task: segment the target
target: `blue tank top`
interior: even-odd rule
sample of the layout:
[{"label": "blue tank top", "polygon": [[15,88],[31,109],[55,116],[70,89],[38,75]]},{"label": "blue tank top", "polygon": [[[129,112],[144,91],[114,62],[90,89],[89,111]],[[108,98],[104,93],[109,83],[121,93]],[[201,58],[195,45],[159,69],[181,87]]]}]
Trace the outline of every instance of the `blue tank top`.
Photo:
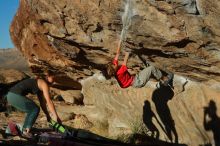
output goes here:
[{"label": "blue tank top", "polygon": [[37,83],[37,79],[29,78],[30,79],[26,79],[18,83],[10,89],[10,92],[20,95],[24,96],[30,93],[33,94],[37,94],[41,91],[38,86]]}]

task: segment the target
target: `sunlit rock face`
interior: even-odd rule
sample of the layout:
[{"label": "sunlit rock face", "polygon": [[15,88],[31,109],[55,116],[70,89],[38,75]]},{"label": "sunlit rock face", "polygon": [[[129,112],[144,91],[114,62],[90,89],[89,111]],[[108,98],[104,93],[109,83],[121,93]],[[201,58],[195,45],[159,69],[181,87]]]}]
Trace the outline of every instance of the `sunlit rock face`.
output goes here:
[{"label": "sunlit rock face", "polygon": [[[154,63],[156,67],[165,68],[175,73],[175,79],[174,90],[165,88],[158,89],[153,81],[149,83],[146,87],[139,89],[132,88],[125,89],[121,89],[113,79],[109,81],[90,78],[88,81],[87,78],[102,69],[107,62],[111,61],[114,56],[123,26],[121,17],[125,11],[125,6],[128,2],[124,0],[27,0],[20,0],[20,6],[12,23],[10,31],[12,39],[15,45],[24,55],[35,73],[39,73],[48,68],[55,70],[60,73],[73,79],[86,79],[82,81],[83,97],[84,106],[80,107],[79,114],[84,113],[93,124],[102,123],[108,132],[104,134],[96,131],[98,134],[112,137],[130,133],[134,133],[137,128],[143,127],[148,128],[150,136],[153,132],[155,138],[165,141],[183,143],[189,145],[203,145],[215,142],[211,130],[204,126],[208,120],[204,112],[204,107],[209,107],[209,109],[214,109],[210,101],[214,101],[217,108],[215,112],[219,115],[219,101],[220,61],[220,28],[219,24],[220,2],[215,0],[132,0],[132,14],[130,27],[128,28],[122,49],[127,48],[131,49],[132,54],[129,60],[128,66],[133,74],[144,67],[143,61],[147,60]],[[93,106],[91,112],[84,112],[89,108],[85,106]],[[158,120],[151,118],[154,114]],[[208,114],[211,121],[211,114],[210,110]],[[123,60],[123,52],[120,59]]]},{"label": "sunlit rock face", "polygon": [[[88,1],[84,0],[28,0],[30,1],[21,0],[19,8],[11,26],[11,36],[16,47],[20,49],[29,61],[33,67],[36,65],[43,67],[49,66],[62,72],[69,72],[77,78],[93,75],[94,69],[102,69],[103,65],[112,59],[115,52],[122,28],[122,22],[121,17],[124,11],[124,6],[127,1],[111,0],[107,1],[103,0],[92,0]],[[217,0],[209,0],[205,1],[199,0],[183,0],[185,1],[175,0],[160,1],[152,0],[134,0],[132,4],[133,14],[131,20],[131,25],[128,30],[125,41],[125,45],[131,48],[134,55],[130,58],[129,66],[133,68],[143,66],[140,57],[156,63],[156,65],[164,66],[176,73],[182,75],[187,76],[200,81],[209,80],[211,77],[219,81],[220,66],[219,59],[220,56],[219,51],[219,13],[220,5]]]},{"label": "sunlit rock face", "polygon": [[[129,134],[129,133],[147,135],[156,140],[160,140],[175,143],[185,144],[191,146],[197,145],[214,144],[217,140],[214,135],[219,138],[219,130],[220,102],[220,86],[219,82],[211,80],[203,84],[186,79],[180,76],[175,76],[174,81],[174,89],[167,87],[158,88],[156,83],[152,81],[148,82],[146,86],[142,88],[134,88],[130,87],[126,89],[122,89],[116,84],[102,80],[99,75],[96,75],[87,79],[82,82],[83,87],[84,103],[86,105],[94,105],[86,114],[90,121],[104,125],[107,125],[107,135],[111,137],[119,136]],[[147,142],[150,139],[146,137],[144,138]],[[81,113],[86,113],[82,109]],[[163,144],[158,144],[159,145],[165,145]]]}]

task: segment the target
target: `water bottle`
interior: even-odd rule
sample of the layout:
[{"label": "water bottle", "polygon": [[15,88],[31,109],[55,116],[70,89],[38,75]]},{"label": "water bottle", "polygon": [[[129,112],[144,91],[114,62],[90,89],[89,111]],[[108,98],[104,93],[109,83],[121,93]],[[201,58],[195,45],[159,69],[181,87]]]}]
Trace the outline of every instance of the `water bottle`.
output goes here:
[{"label": "water bottle", "polygon": [[66,131],[65,127],[61,124],[60,124],[57,122],[51,119],[49,123],[52,128],[53,126],[54,131],[55,129],[56,131],[64,134]]}]

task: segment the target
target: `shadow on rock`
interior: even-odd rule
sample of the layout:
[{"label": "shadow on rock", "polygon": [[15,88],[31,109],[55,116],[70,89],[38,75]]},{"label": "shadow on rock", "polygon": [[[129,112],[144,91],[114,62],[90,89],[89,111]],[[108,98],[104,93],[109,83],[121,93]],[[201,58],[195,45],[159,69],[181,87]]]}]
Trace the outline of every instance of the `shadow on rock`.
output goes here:
[{"label": "shadow on rock", "polygon": [[[220,146],[220,119],[217,114],[217,108],[215,102],[212,100],[210,100],[208,107],[204,107],[204,120],[203,122],[205,130],[210,131],[214,132],[213,133],[214,140],[215,142],[215,146]],[[208,116],[210,120],[207,120]]]},{"label": "shadow on rock", "polygon": [[176,144],[170,143],[153,138],[145,135],[146,136],[139,134],[134,134],[133,137],[137,142],[139,144],[135,144],[123,143],[118,141],[103,137],[99,135],[93,133],[89,131],[82,129],[72,129],[74,134],[74,136],[67,137],[65,140],[57,140],[52,142],[50,146],[54,146],[54,144],[65,145],[63,144],[72,145],[74,144],[78,146],[83,146],[188,146],[184,144]]},{"label": "shadow on rock", "polygon": [[[24,145],[33,146],[39,146],[43,145],[54,146],[74,146],[124,146],[138,146],[136,145],[143,146],[147,146],[145,145],[152,146],[187,146],[184,144],[177,144],[169,143],[164,141],[158,140],[154,138],[137,134],[134,134],[134,138],[140,142],[142,142],[143,143],[136,144],[132,144],[124,143],[114,140],[107,138],[101,136],[86,130],[82,129],[77,129],[71,128],[66,126],[66,127],[70,133],[71,131],[71,135],[67,135],[59,133],[53,133],[55,132],[50,133],[46,131],[46,135],[43,133],[40,135],[38,135],[38,139],[36,136],[37,142],[32,141],[16,140],[5,141],[5,140],[0,141],[0,145],[4,145],[13,146],[11,145],[18,146]],[[42,135],[46,136],[42,139]],[[39,137],[40,137],[41,135],[41,142]],[[42,140],[45,140],[44,143]]]},{"label": "shadow on rock", "polygon": [[149,101],[147,99],[144,103],[143,110],[143,121],[146,126],[151,133],[151,135],[150,135],[152,138],[159,139],[159,131],[156,126],[155,126],[153,122],[153,118],[155,118],[159,125],[161,125],[159,121],[154,113],[151,109],[151,106]]},{"label": "shadow on rock", "polygon": [[[164,129],[166,134],[170,140],[172,142],[178,143],[178,136],[177,132],[175,128],[175,123],[170,112],[170,110],[168,106],[168,101],[172,99],[174,95],[174,93],[172,89],[170,87],[166,86],[162,86],[159,88],[155,89],[152,95],[152,99],[155,105],[157,113],[161,120],[164,126]],[[174,136],[174,142],[173,139],[173,138],[172,133]]]},{"label": "shadow on rock", "polygon": [[55,79],[56,84],[55,84],[51,87],[57,88],[63,90],[77,90],[75,89],[80,90],[82,89],[82,85],[77,81],[70,78],[66,76],[56,76]]},{"label": "shadow on rock", "polygon": [[139,144],[135,145],[138,146],[136,145],[143,146],[186,146],[188,145],[184,144],[171,143],[157,139],[150,137],[146,135],[139,134],[135,134],[134,137]]}]

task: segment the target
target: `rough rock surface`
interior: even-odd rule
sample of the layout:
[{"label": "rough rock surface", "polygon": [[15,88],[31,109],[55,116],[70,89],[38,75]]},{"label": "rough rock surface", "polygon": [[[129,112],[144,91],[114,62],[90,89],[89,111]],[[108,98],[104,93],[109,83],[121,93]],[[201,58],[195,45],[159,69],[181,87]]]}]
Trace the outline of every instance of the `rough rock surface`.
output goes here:
[{"label": "rough rock surface", "polygon": [[[84,104],[95,106],[90,112],[86,112],[86,116],[95,123],[99,122],[106,126],[108,136],[113,137],[117,135],[136,133],[142,134],[144,133],[155,138],[170,142],[177,142],[189,145],[202,145],[210,143],[214,144],[213,132],[219,137],[219,132],[220,130],[217,125],[219,124],[220,108],[218,105],[220,104],[220,84],[213,80],[203,84],[189,80],[179,76],[176,76],[174,80],[174,91],[168,87],[160,88],[156,88],[156,82],[150,81],[144,88],[135,88],[131,87],[127,89],[122,89],[116,84],[112,85],[112,82],[108,82],[98,79],[96,75],[85,80],[83,84]],[[205,123],[209,123],[208,125],[215,128],[206,129]],[[210,105],[210,101],[214,103],[216,107]],[[213,118],[213,117],[216,113],[217,118]],[[75,110],[77,114],[81,114]]]},{"label": "rough rock surface", "polygon": [[[92,124],[89,124],[90,130],[102,136],[112,137],[134,133],[144,134],[158,139],[170,142],[178,142],[193,146],[197,145],[214,144],[213,133],[203,121],[211,121],[215,118],[211,117],[216,114],[218,119],[219,112],[220,70],[220,40],[219,21],[220,5],[219,0],[132,0],[133,4],[134,14],[131,20],[131,25],[128,30],[124,44],[127,47],[131,48],[132,54],[128,65],[135,74],[139,69],[143,68],[143,60],[149,60],[159,67],[165,67],[175,73],[174,91],[169,88],[156,89],[156,83],[152,81],[145,87],[138,89],[131,88],[125,89],[121,89],[117,84],[115,80],[106,81],[97,76],[82,81],[84,101],[85,106],[69,106],[67,111],[65,106],[57,105],[60,112],[65,112],[85,115]],[[45,69],[51,68],[64,75],[76,80],[85,78],[92,75],[99,70],[103,69],[104,64],[113,59],[122,28],[121,16],[124,11],[124,5],[126,1],[118,0],[46,0],[20,0],[20,6],[12,23],[10,31],[12,39],[15,45],[24,55],[28,60],[34,72],[38,73]],[[82,86],[67,79],[61,84],[67,84],[66,88],[76,85],[78,90]],[[207,107],[206,112],[209,116],[208,120],[204,115],[204,107]],[[217,136],[220,129],[217,126]],[[60,78],[60,83],[65,78]]]},{"label": "rough rock surface", "polygon": [[[120,0],[93,0],[89,1],[83,0],[28,0],[21,0],[19,8],[10,29],[12,39],[16,47],[21,50],[31,64],[32,68],[39,72],[36,68],[49,67],[53,68],[58,71],[67,73],[70,77],[79,78],[92,75],[95,69],[99,69],[112,58],[116,48],[122,28],[121,16],[124,11],[124,1]],[[202,81],[210,79],[220,80],[219,59],[220,56],[219,51],[219,21],[220,5],[218,0],[209,0],[205,1],[199,0],[163,0],[159,1],[155,0],[133,0],[133,16],[131,20],[131,25],[128,31],[125,45],[130,47],[134,55],[130,60],[129,67],[140,67],[142,64],[140,57],[154,62],[159,66],[165,66],[169,69],[178,74],[190,77],[197,80]]]},{"label": "rough rock surface", "polygon": [[69,90],[65,91],[61,91],[61,92],[60,94],[66,103],[77,104],[83,103],[83,95],[81,94],[81,90]]}]

